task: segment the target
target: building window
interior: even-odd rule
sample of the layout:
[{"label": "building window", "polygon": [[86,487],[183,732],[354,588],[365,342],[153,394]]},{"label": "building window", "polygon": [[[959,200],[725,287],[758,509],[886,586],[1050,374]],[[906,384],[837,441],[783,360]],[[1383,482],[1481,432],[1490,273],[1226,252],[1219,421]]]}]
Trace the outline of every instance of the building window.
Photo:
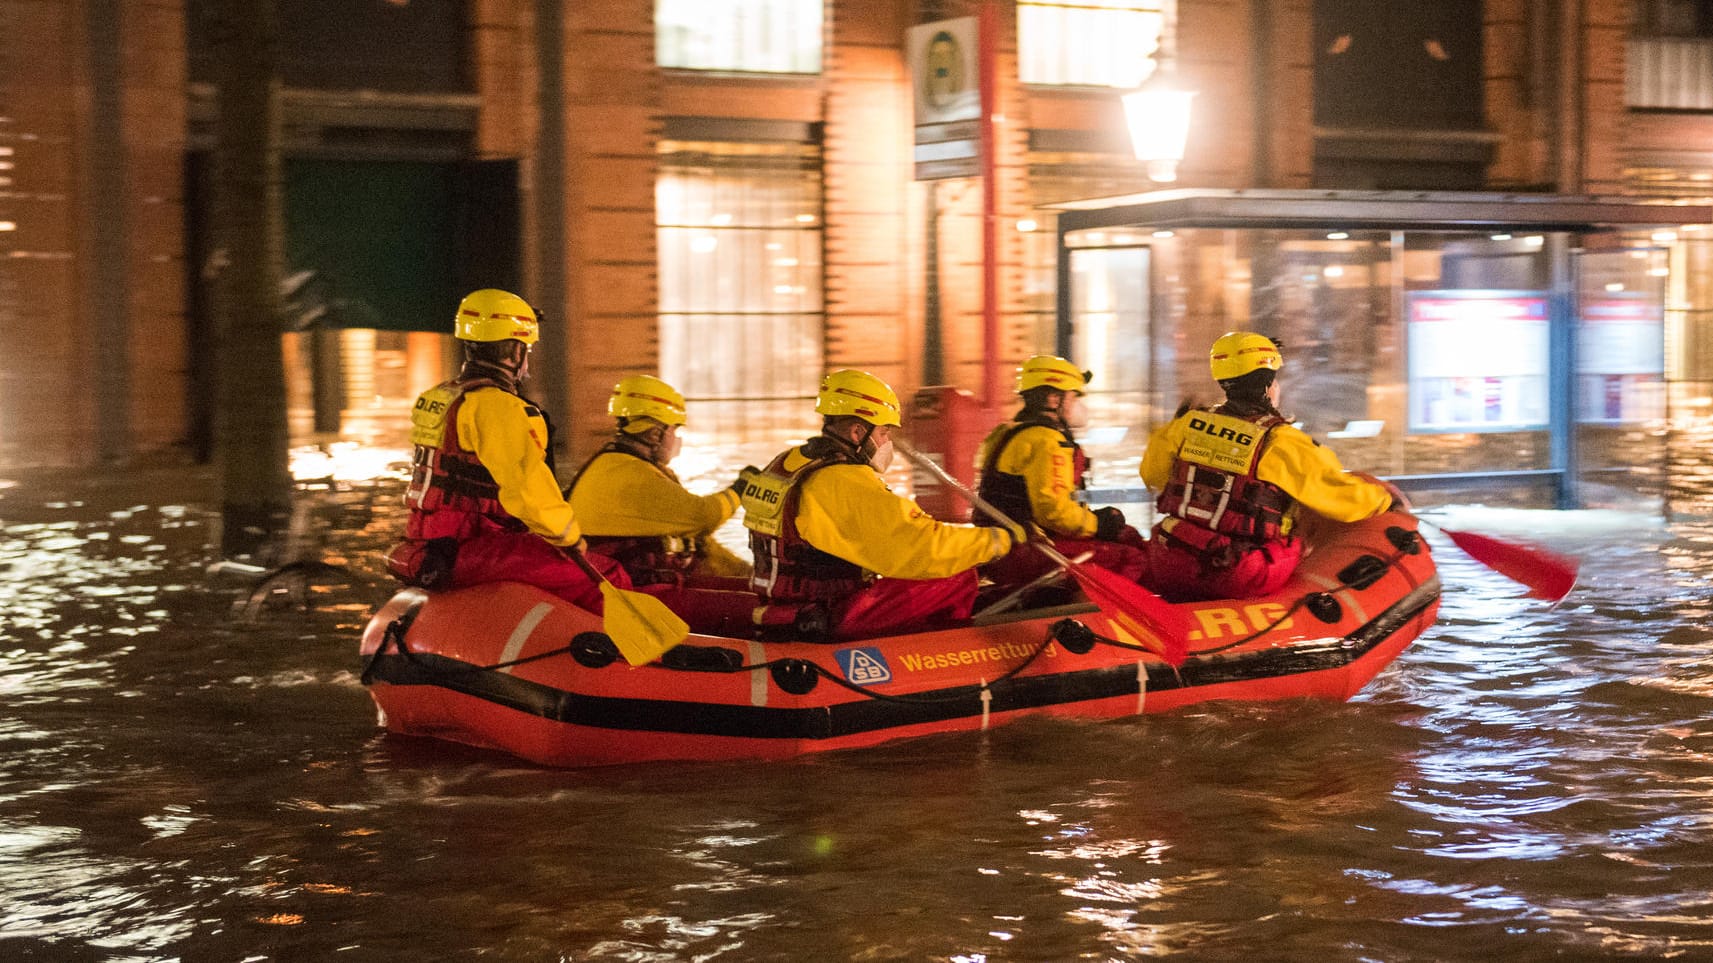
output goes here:
[{"label": "building window", "polygon": [[1632,35],[1638,37],[1682,37],[1705,38],[1713,37],[1713,0],[1638,0],[1634,7]]},{"label": "building window", "polygon": [[[1482,130],[1484,94],[1483,51],[1485,40],[1481,0],[1314,0],[1314,121],[1318,126],[1349,129]],[[1472,189],[1449,183],[1381,181],[1367,184],[1343,182],[1339,186],[1385,188]]]},{"label": "building window", "polygon": [[655,14],[657,62],[663,67],[744,72],[783,73],[818,73],[821,68],[823,0],[656,0]]},{"label": "building window", "polygon": [[767,428],[778,416],[798,429],[822,374],[825,317],[822,296],[822,192],[819,148],[803,144],[662,141],[656,200],[659,267],[661,372],[691,403],[694,427],[733,441]]},{"label": "building window", "polygon": [[1048,2],[1024,2],[1018,2],[1019,79],[1025,84],[1136,88],[1154,71],[1166,23],[1165,5],[1172,0],[1052,0]]}]

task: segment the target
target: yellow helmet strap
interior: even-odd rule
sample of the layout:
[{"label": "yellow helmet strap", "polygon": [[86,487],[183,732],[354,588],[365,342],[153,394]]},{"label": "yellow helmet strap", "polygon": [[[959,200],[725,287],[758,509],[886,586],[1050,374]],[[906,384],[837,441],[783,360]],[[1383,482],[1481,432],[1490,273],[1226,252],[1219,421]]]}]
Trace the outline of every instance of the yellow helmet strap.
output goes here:
[{"label": "yellow helmet strap", "polygon": [[[876,426],[861,417],[853,415],[833,415],[824,417],[822,434],[859,457],[866,459],[872,452],[866,451],[876,430]],[[849,430],[854,425],[860,428],[860,434],[853,437]]]}]

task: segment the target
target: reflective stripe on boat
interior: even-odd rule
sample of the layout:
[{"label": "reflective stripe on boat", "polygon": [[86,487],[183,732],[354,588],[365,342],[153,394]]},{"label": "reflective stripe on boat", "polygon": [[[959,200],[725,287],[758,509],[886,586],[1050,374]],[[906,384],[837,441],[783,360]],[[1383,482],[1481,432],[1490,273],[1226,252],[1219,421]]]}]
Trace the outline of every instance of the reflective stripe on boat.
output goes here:
[{"label": "reflective stripe on boat", "polygon": [[[755,671],[750,673],[751,679],[751,704],[758,707],[767,705],[768,682],[769,678],[767,673]],[[762,643],[751,640],[748,644],[748,664],[759,664],[765,661],[765,648]]]},{"label": "reflective stripe on boat", "polygon": [[[502,650],[498,662],[507,664],[517,659],[529,637],[540,623],[554,609],[551,603],[539,602],[522,617],[512,632]],[[499,671],[511,673],[511,667],[507,666]]]}]

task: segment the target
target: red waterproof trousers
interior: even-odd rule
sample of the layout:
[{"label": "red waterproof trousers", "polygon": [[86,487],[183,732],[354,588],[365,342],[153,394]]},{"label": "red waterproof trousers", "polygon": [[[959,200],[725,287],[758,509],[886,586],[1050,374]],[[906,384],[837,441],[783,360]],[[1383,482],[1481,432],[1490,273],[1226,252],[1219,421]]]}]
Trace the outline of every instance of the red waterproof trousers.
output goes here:
[{"label": "red waterproof trousers", "polygon": [[[1092,553],[1089,564],[1097,565],[1129,581],[1142,583],[1148,572],[1148,558],[1145,538],[1131,526],[1124,526],[1117,540],[1107,541],[1088,538],[1053,537],[1053,545],[1064,556],[1074,559],[1086,553]],[[1044,553],[1026,546],[1019,546],[1006,556],[982,567],[981,574],[994,583],[994,591],[1003,592],[1018,588],[1058,567]]]},{"label": "red waterproof trousers", "polygon": [[[592,581],[577,564],[564,556],[561,551],[533,533],[523,532],[484,533],[458,544],[450,588],[500,581],[513,581],[533,585],[598,615],[603,609],[599,583]],[[617,563],[603,556],[589,553],[587,559],[612,584],[621,589],[631,589],[630,578]]]},{"label": "red waterproof trousers", "polygon": [[1280,588],[1292,575],[1302,556],[1302,541],[1293,536],[1239,554],[1230,567],[1216,568],[1204,566],[1198,554],[1159,536],[1147,541],[1149,572],[1144,584],[1169,602],[1248,598],[1268,594]]},{"label": "red waterproof trousers", "polygon": [[973,568],[953,576],[924,580],[881,578],[875,580],[836,607],[837,617],[833,632],[837,639],[865,638],[909,631],[916,632],[942,628],[969,618],[976,600],[978,577]]},{"label": "red waterproof trousers", "polygon": [[750,588],[748,578],[688,575],[674,581],[642,585],[637,589],[660,599],[686,622],[695,633],[740,638],[750,637],[755,629],[754,612],[763,602]]}]

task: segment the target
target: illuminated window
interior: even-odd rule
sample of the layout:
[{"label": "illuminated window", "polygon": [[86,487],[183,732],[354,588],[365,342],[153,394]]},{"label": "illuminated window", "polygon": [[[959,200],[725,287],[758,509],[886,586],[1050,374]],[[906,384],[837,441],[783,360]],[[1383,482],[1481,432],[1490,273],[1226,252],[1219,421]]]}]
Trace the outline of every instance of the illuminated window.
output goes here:
[{"label": "illuminated window", "polygon": [[818,73],[821,67],[823,0],[656,0],[655,13],[657,63],[664,67],[745,72],[790,73]]},{"label": "illuminated window", "polygon": [[770,401],[800,421],[821,377],[825,317],[822,296],[822,193],[819,149],[811,145],[772,143],[700,143],[663,141],[656,198],[659,269],[661,373],[691,401],[698,430],[746,422],[753,429],[768,417],[754,403]]},{"label": "illuminated window", "polygon": [[1018,2],[1019,73],[1025,84],[1136,88],[1154,71],[1166,23],[1165,9],[1170,0],[1052,0],[1048,2]]}]

